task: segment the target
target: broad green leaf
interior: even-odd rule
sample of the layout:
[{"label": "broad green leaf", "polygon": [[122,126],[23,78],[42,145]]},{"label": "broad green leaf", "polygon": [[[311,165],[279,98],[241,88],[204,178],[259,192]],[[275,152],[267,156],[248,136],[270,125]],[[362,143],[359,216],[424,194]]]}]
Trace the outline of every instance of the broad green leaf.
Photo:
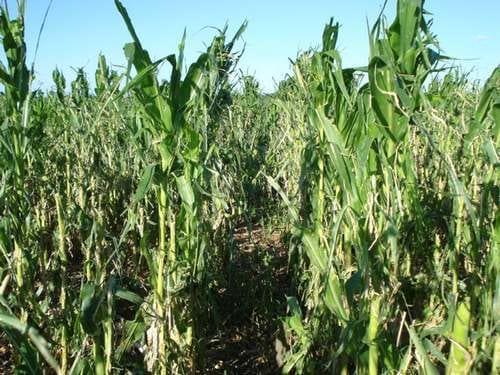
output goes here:
[{"label": "broad green leaf", "polygon": [[150,189],[153,183],[156,165],[157,164],[151,164],[146,167],[141,177],[139,184],[135,193],[133,197],[133,203],[137,203],[143,199],[146,195]]},{"label": "broad green leaf", "polygon": [[491,75],[488,79],[485,85],[480,97],[480,101],[476,110],[476,119],[481,123],[483,123],[493,103],[492,102],[495,95],[500,95],[500,65],[494,69]]},{"label": "broad green leaf", "polygon": [[303,231],[302,236],[302,242],[304,243],[307,255],[313,265],[318,268],[321,272],[325,272],[327,268],[327,256],[322,247],[320,247],[319,238],[317,232],[307,231]]},{"label": "broad green leaf", "polygon": [[416,350],[416,358],[419,363],[421,368],[426,375],[438,375],[439,373],[435,367],[430,360],[426,350],[418,335],[413,327],[407,327],[410,335],[410,338]]},{"label": "broad green leaf", "polygon": [[81,315],[80,320],[81,325],[84,331],[91,336],[93,336],[97,334],[99,330],[98,311],[101,305],[102,301],[96,288],[94,284],[85,284],[82,288],[80,294],[81,301],[80,314]]},{"label": "broad green leaf", "polygon": [[183,176],[176,177],[176,181],[178,190],[182,200],[188,207],[192,207],[195,201],[194,191],[193,191],[191,183],[188,179],[186,179],[185,175],[181,175]]},{"label": "broad green leaf", "polygon": [[49,345],[45,339],[40,333],[37,329],[24,322],[23,322],[16,317],[8,313],[0,312],[0,325],[6,326],[15,330],[22,334],[27,336],[31,341],[36,348],[50,366],[58,373],[62,372],[61,371],[57,362],[54,358],[50,352]]},{"label": "broad green leaf", "polygon": [[125,300],[134,304],[141,305],[144,301],[142,297],[141,297],[137,294],[128,290],[122,288],[118,288],[115,292],[115,296],[123,300]]},{"label": "broad green leaf", "polygon": [[349,311],[346,296],[340,281],[338,277],[332,269],[327,278],[327,283],[326,287],[324,300],[326,305],[330,310],[333,313],[340,319],[344,321],[349,321]]}]

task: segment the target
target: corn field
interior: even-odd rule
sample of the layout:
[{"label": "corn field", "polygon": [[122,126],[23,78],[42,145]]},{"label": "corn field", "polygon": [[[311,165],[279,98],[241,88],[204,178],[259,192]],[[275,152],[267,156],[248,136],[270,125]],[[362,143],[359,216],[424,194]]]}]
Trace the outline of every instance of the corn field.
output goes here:
[{"label": "corn field", "polygon": [[[25,1],[19,0],[16,11],[0,5],[0,32],[3,51],[0,75],[0,373],[31,374],[418,374],[500,374],[500,222],[499,206],[500,65],[483,84],[448,66],[450,58],[442,54],[423,0],[398,0],[393,21],[383,14],[369,21],[369,59],[363,67],[345,68],[337,45],[342,29],[332,18],[318,39],[322,46],[297,55],[289,74],[271,94],[264,94],[254,78],[238,71],[246,22],[231,36],[226,28],[215,31],[213,39],[193,63],[185,62],[186,33],[180,39],[178,51],[154,62],[134,29],[133,20],[119,0],[114,1],[131,41],[123,47],[127,68],[116,70],[100,55],[94,78],[81,68],[72,83],[56,68],[50,91],[33,90],[34,66],[28,66],[24,31]],[[169,79],[159,77],[161,66],[169,66]]]}]

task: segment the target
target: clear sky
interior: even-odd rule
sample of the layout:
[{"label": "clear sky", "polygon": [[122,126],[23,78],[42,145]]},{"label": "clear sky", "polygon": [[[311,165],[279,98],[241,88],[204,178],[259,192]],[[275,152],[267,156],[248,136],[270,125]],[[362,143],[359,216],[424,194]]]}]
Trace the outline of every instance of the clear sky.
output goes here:
[{"label": "clear sky", "polygon": [[[254,74],[266,90],[272,90],[275,82],[284,77],[290,70],[289,58],[294,58],[298,52],[320,44],[323,26],[332,16],[342,24],[338,46],[342,53],[344,66],[358,66],[367,64],[368,44],[366,20],[374,22],[384,0],[264,0],[242,1],[216,0],[123,0],[135,25],[143,44],[154,58],[159,58],[177,51],[177,46],[184,29],[187,28],[187,60],[192,61],[216,32],[206,26],[223,27],[227,21],[232,32],[247,18],[249,25],[244,37],[246,48],[240,67],[246,73]],[[51,72],[56,66],[64,71],[68,81],[74,78],[73,68],[84,67],[92,80],[98,53],[102,51],[113,64],[125,65],[126,61],[121,47],[130,40],[127,30],[116,9],[113,0],[54,0],[41,41],[36,63],[37,83],[39,87],[48,88],[52,87]],[[427,0],[426,9],[433,14],[434,22],[432,30],[439,38],[441,47],[447,55],[468,60],[454,62],[469,70],[474,68],[473,78],[485,79],[500,61],[500,0]],[[49,0],[27,0],[27,39],[30,62],[32,58],[40,25]],[[390,21],[393,17],[396,0],[389,0],[386,13]],[[14,8],[14,0],[8,0],[9,4]]]}]

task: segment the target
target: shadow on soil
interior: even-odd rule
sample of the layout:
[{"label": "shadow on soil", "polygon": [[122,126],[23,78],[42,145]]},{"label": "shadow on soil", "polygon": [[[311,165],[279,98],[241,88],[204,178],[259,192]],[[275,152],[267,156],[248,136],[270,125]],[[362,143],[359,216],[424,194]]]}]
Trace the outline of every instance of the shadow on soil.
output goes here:
[{"label": "shadow on soil", "polygon": [[276,339],[282,337],[279,317],[286,314],[286,296],[290,285],[287,270],[287,250],[281,241],[280,233],[266,234],[263,229],[258,227],[250,230],[243,226],[235,232],[236,249],[230,272],[231,277],[226,288],[219,291],[217,301],[219,306],[220,324],[216,332],[207,340],[205,374],[280,374],[277,358],[278,354],[275,347]]}]

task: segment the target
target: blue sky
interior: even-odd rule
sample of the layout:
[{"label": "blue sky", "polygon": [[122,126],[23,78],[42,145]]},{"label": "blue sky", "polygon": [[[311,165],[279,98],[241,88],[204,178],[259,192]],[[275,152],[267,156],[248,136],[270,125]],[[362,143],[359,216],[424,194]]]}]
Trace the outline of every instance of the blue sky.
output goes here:
[{"label": "blue sky", "polygon": [[[187,31],[187,60],[192,61],[216,32],[206,26],[222,27],[227,21],[232,32],[247,18],[249,25],[244,37],[246,48],[240,67],[245,73],[254,74],[266,90],[273,90],[274,82],[280,80],[290,69],[289,58],[294,58],[298,52],[319,45],[324,24],[333,16],[342,25],[338,45],[343,57],[344,66],[359,66],[367,63],[368,45],[366,20],[374,22],[384,0],[309,0],[262,0],[244,1],[214,0],[123,0],[135,25],[143,44],[156,59],[177,51],[178,42],[185,27]],[[68,81],[74,78],[73,68],[84,67],[92,79],[98,53],[103,52],[114,65],[126,65],[122,47],[130,38],[112,0],[53,0],[52,7],[43,33],[36,63],[37,83],[39,87],[48,88],[52,87],[51,72],[56,66],[64,71]],[[485,79],[500,61],[500,0],[428,0],[425,8],[433,14],[434,22],[432,30],[439,38],[441,47],[447,55],[467,60],[454,62],[468,70],[474,68],[473,78]],[[49,0],[27,0],[26,35],[31,62],[40,25]],[[389,0],[386,13],[389,19],[393,17],[396,0]]]}]

